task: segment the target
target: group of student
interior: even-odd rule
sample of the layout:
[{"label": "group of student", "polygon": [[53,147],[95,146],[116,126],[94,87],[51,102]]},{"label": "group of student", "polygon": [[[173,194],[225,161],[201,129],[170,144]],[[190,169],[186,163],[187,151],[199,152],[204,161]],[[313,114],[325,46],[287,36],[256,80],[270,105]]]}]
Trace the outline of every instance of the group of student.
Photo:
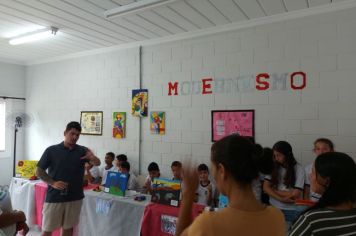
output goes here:
[{"label": "group of student", "polygon": [[[184,166],[184,188],[176,235],[208,236],[213,235],[240,235],[286,235],[286,231],[291,235],[356,235],[356,165],[354,160],[345,153],[335,152],[333,143],[329,139],[323,138],[317,139],[314,144],[315,161],[304,168],[296,161],[290,144],[285,141],[280,141],[274,144],[272,148],[264,148],[248,139],[235,135],[230,135],[213,144],[211,150],[211,167],[217,190],[228,197],[229,203],[227,207],[216,212],[204,212],[193,221],[191,217],[191,208],[195,198],[196,189],[201,183],[194,167]],[[312,206],[302,212],[298,211],[295,201],[304,198],[315,202]]]},{"label": "group of student", "polygon": [[108,152],[105,156],[105,165],[101,167],[94,165],[90,163],[86,163],[86,168],[85,172],[84,179],[88,180],[88,183],[105,185],[107,177],[108,172],[110,171],[123,173],[128,175],[127,190],[139,190],[139,185],[136,177],[131,171],[131,166],[125,154],[120,154],[116,156],[113,152]]},{"label": "group of student", "polygon": [[[317,139],[314,143],[314,152],[317,157],[314,162],[305,167],[298,163],[294,156],[292,147],[287,141],[280,141],[274,144],[272,148],[264,148],[248,139],[237,135],[230,135],[213,144],[211,148],[211,176],[207,164],[201,164],[197,167],[187,166],[178,161],[174,161],[171,166],[173,180],[178,180],[182,182],[182,199],[176,235],[205,235],[236,235],[237,231],[240,235],[285,235],[287,221],[289,235],[356,235],[356,165],[354,160],[345,153],[335,152],[333,143],[329,139],[323,138]],[[105,157],[105,166],[99,168],[100,163],[92,153],[87,151],[86,177],[89,182],[105,184],[108,171],[117,171],[128,174],[128,189],[149,193],[152,189],[152,184],[155,178],[161,177],[160,170],[158,164],[153,162],[148,165],[148,174],[144,184],[140,187],[135,175],[130,170],[130,165],[126,156],[122,154],[115,157],[114,153],[108,152]],[[205,212],[192,221],[191,209],[194,202],[213,207],[217,206],[218,195],[225,195],[229,201],[226,207],[216,212]],[[302,198],[309,199],[316,203],[303,212],[297,211],[295,201]],[[41,179],[46,180],[46,176],[40,173]],[[42,169],[47,169],[45,164]]]},{"label": "group of student", "polygon": [[[145,193],[151,193],[154,179],[162,177],[161,176],[159,165],[155,162],[150,163],[147,168],[148,174],[142,187],[140,185],[136,177],[130,170],[130,164],[126,155],[122,154],[116,156],[112,151],[105,154],[105,166],[96,166],[89,163],[86,164],[85,178],[91,183],[105,185],[108,172],[110,171],[128,174],[127,190],[133,190]],[[206,164],[200,164],[197,169],[199,176],[199,185],[196,191],[195,201],[200,204],[208,206],[217,206],[217,191],[213,182],[210,180],[209,169]],[[172,161],[171,168],[172,174],[171,179],[182,182],[183,177],[182,174],[182,163],[179,161]]]}]

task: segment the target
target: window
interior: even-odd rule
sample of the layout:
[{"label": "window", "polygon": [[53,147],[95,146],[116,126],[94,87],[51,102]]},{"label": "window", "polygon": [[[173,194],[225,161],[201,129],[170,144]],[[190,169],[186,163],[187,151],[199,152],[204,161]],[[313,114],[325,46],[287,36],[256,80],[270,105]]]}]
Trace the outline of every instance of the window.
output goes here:
[{"label": "window", "polygon": [[5,149],[5,103],[4,101],[0,101],[0,151],[4,151]]}]

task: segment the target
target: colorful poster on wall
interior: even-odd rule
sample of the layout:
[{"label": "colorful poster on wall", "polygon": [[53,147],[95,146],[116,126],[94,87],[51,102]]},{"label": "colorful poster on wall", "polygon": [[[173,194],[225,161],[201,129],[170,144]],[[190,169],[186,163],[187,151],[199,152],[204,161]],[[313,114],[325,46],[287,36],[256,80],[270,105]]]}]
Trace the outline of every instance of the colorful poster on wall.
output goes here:
[{"label": "colorful poster on wall", "polygon": [[148,112],[148,90],[146,89],[135,89],[137,90],[132,90],[132,107],[131,112],[133,116],[135,116],[146,117]]},{"label": "colorful poster on wall", "polygon": [[222,138],[231,134],[237,134],[241,136],[245,136],[247,137],[254,138],[254,110],[225,110],[221,111],[212,111],[212,142],[218,141]]},{"label": "colorful poster on wall", "polygon": [[126,136],[126,132],[125,134],[126,128],[126,112],[113,112],[113,137],[119,139],[125,138]]},{"label": "colorful poster on wall", "polygon": [[151,134],[159,134],[161,135],[165,134],[165,112],[156,111],[152,111],[150,114],[150,128]]}]

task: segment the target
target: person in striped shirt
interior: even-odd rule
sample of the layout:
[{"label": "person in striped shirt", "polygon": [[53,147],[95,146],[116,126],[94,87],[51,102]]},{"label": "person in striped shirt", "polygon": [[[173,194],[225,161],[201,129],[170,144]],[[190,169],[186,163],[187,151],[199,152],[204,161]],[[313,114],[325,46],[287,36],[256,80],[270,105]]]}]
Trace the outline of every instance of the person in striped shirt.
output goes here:
[{"label": "person in striped shirt", "polygon": [[320,200],[313,206],[301,215],[292,227],[289,236],[318,235],[356,235],[356,165],[354,160],[346,154],[338,152],[330,152],[319,155],[316,159],[312,168],[311,179],[311,190],[321,195]]}]

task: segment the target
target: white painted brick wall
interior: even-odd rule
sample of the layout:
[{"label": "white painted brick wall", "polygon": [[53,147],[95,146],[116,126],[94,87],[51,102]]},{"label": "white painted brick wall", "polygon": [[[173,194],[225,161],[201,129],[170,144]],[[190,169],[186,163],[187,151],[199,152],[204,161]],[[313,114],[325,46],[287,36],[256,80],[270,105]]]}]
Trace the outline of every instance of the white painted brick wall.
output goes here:
[{"label": "white painted brick wall", "polygon": [[172,153],[176,154],[185,155],[191,155],[192,153],[192,144],[182,143],[173,143],[172,146]]},{"label": "white painted brick wall", "polygon": [[338,135],[343,136],[356,136],[356,126],[354,122],[355,121],[351,119],[349,120],[338,120]]},{"label": "white painted brick wall", "polygon": [[241,49],[241,39],[238,37],[228,37],[228,38],[217,41],[215,41],[215,53],[216,55],[221,54],[225,55],[228,54],[240,51]]},{"label": "white painted brick wall", "polygon": [[[0,185],[9,185],[12,177],[13,149],[13,127],[12,125],[14,120],[8,120],[10,119],[14,119],[15,114],[20,114],[25,112],[25,106],[26,102],[22,100],[5,99],[5,109],[7,118],[6,122],[5,133],[5,151],[0,151]],[[11,64],[0,62],[0,96],[19,97],[25,98],[26,94],[25,86],[26,84],[26,70],[25,66]],[[25,146],[24,148],[26,131],[24,128],[20,128],[17,137],[17,151],[16,155],[18,160],[25,159]],[[1,98],[0,101],[4,101]]]},{"label": "white painted brick wall", "polygon": [[356,53],[352,54],[342,54],[338,55],[338,61],[337,59],[338,64],[338,68],[341,69],[354,70],[356,66]]},{"label": "white painted brick wall", "polygon": [[288,119],[317,119],[318,114],[317,105],[315,104],[289,104],[291,105],[286,105],[285,110],[285,118]]},{"label": "white painted brick wall", "polygon": [[[355,154],[356,129],[354,124],[356,119],[356,96],[353,90],[356,84],[356,9],[351,9],[335,13],[307,17],[203,37],[143,47],[142,68],[142,85],[149,90],[149,110],[166,111],[166,134],[162,136],[149,134],[149,118],[142,118],[141,170],[145,173],[149,162],[154,161],[161,165],[162,173],[170,174],[170,163],[188,157],[198,162],[209,163],[211,140],[211,110],[228,109],[255,109],[256,140],[264,146],[272,146],[277,140],[286,140],[292,143],[296,158],[304,164],[308,163],[314,159],[312,152],[313,141],[320,136],[330,137],[335,143],[337,150]],[[105,120],[105,141],[95,142],[99,137],[88,139],[83,136],[83,144],[92,143],[100,155],[113,144],[112,150],[133,154],[134,162],[138,160],[138,125],[139,119],[130,115],[131,90],[138,87],[138,50],[130,49],[57,63],[29,67],[27,82],[28,110],[37,112],[45,124],[45,130],[49,130],[49,126],[59,127],[51,132],[58,137],[65,122],[54,116],[56,107],[70,111],[70,116],[63,116],[79,119],[79,111],[85,109],[102,110],[109,114],[119,109],[127,112],[128,120],[128,140],[111,140],[111,121],[109,116]],[[186,87],[192,82],[199,84],[202,78],[209,77],[223,79],[230,79],[246,75],[252,77],[251,91],[226,94],[216,91],[211,95],[193,94],[185,87],[186,96],[178,87],[179,96],[168,96],[168,82],[178,81],[180,87],[184,82]],[[303,70],[307,75],[307,87],[302,91],[291,90],[288,78],[286,90],[255,91],[254,80],[256,74],[267,72],[272,74],[291,73]],[[36,128],[29,137],[27,154],[36,157],[48,143],[39,144],[39,140],[49,134]],[[72,90],[68,98],[63,98],[63,94],[69,94],[64,90],[48,92],[54,81],[64,81],[57,87],[64,87],[68,81],[74,81],[78,89]],[[53,71],[58,72],[53,77]],[[37,146],[36,150],[30,146]],[[72,105],[70,109],[65,107]]]},{"label": "white painted brick wall", "polygon": [[171,143],[161,142],[153,142],[153,152],[156,153],[171,153],[172,149],[172,145]]},{"label": "white painted brick wall", "polygon": [[332,135],[337,135],[337,120],[302,120],[302,133],[307,134],[312,134],[325,136]]},{"label": "white painted brick wall", "polygon": [[332,88],[316,88],[308,89],[308,88],[302,91],[302,103],[314,103],[312,104],[319,103],[325,103],[336,102],[338,99],[338,89]]}]

